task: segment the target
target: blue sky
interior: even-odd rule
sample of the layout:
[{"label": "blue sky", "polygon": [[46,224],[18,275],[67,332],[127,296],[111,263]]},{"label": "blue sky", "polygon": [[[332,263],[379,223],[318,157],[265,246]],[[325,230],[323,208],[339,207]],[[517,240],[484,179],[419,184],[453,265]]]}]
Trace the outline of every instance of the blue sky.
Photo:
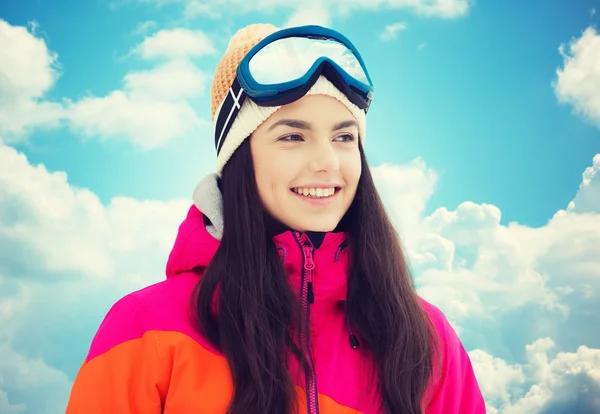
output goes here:
[{"label": "blue sky", "polygon": [[370,1],[291,2],[225,0],[215,5],[194,0],[32,1],[3,0],[0,9],[0,115],[0,305],[0,322],[9,327],[0,337],[0,373],[0,411],[24,413],[61,412],[71,382],[104,313],[119,296],[163,278],[164,262],[197,180],[215,168],[208,94],[212,73],[232,34],[247,23],[268,22],[281,26],[298,23],[324,24],[345,33],[362,53],[376,86],[375,99],[368,116],[367,153],[386,202],[404,239],[421,294],[442,308],[458,331],[474,362],[492,413],[557,413],[594,405],[579,391],[581,383],[600,393],[600,385],[592,379],[600,370],[600,335],[589,328],[600,318],[600,86],[600,2],[585,0],[483,2],[463,0]]}]

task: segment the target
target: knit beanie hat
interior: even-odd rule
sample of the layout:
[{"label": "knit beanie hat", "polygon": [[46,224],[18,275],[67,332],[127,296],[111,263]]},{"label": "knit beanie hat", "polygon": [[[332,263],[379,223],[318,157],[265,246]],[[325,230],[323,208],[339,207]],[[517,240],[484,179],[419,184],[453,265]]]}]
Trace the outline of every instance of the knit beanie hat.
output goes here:
[{"label": "knit beanie hat", "polygon": [[[230,41],[227,49],[217,66],[211,85],[211,107],[213,128],[215,128],[219,111],[235,79],[237,67],[245,56],[252,48],[266,37],[280,29],[271,24],[252,24],[237,31]],[[217,175],[221,175],[223,168],[234,152],[266,119],[282,106],[260,106],[253,102],[249,96],[244,101],[227,135],[223,139],[223,144],[217,158]],[[324,94],[335,98],[345,105],[352,114],[359,125],[359,135],[362,142],[365,138],[366,126],[366,113],[353,103],[322,74],[306,95]]]}]

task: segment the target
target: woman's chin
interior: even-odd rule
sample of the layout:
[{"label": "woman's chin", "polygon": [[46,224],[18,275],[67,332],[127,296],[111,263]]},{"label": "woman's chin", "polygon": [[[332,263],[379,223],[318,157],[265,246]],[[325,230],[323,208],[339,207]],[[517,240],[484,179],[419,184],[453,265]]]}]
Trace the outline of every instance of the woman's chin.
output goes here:
[{"label": "woman's chin", "polygon": [[290,228],[303,233],[308,231],[319,232],[332,232],[337,228],[343,215],[336,211],[323,211],[316,214],[306,211],[295,211],[294,214],[290,214],[286,217],[280,217],[279,220],[289,228]]},{"label": "woman's chin", "polygon": [[318,223],[314,221],[310,223],[306,223],[306,225],[297,225],[296,228],[299,231],[303,233],[306,232],[332,232],[337,226],[339,222]]}]

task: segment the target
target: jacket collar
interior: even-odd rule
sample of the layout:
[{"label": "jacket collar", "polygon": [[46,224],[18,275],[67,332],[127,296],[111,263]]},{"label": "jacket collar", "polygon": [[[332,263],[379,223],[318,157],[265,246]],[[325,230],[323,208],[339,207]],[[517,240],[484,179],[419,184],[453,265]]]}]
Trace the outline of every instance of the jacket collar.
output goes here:
[{"label": "jacket collar", "polygon": [[[315,305],[335,302],[346,299],[348,257],[345,248],[348,233],[341,231],[323,233],[309,232],[303,234],[284,228],[280,228],[275,231],[273,240],[280,253],[284,266],[290,275],[292,284],[299,285],[303,267],[304,254],[302,244],[308,242],[314,249],[315,272],[313,272],[315,292]],[[218,247],[223,233],[222,196],[219,188],[216,173],[205,177],[197,186],[193,195],[194,204],[190,208],[186,217],[179,227],[175,242],[168,259],[166,271],[167,278],[208,266]]]}]

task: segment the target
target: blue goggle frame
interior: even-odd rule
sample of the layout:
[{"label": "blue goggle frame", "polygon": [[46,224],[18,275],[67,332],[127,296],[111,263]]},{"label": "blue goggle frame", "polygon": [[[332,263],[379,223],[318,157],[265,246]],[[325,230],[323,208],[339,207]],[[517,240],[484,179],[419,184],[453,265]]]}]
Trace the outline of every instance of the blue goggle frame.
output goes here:
[{"label": "blue goggle frame", "polygon": [[[319,26],[310,25],[280,30],[268,36],[252,48],[242,60],[237,69],[238,81],[247,94],[259,105],[270,106],[272,101],[288,94],[292,94],[307,84],[324,63],[328,64],[337,72],[344,84],[349,86],[355,92],[364,95],[364,102],[354,103],[362,109],[366,109],[374,93],[374,88],[363,59],[354,45],[342,34],[334,30]],[[324,56],[316,60],[307,72],[300,78],[275,85],[263,85],[255,81],[250,72],[249,63],[254,56],[267,45],[275,41],[291,37],[304,37],[309,38],[332,39],[342,44],[352,52],[359,62],[364,73],[370,84],[365,84],[349,74],[330,58]]]}]

